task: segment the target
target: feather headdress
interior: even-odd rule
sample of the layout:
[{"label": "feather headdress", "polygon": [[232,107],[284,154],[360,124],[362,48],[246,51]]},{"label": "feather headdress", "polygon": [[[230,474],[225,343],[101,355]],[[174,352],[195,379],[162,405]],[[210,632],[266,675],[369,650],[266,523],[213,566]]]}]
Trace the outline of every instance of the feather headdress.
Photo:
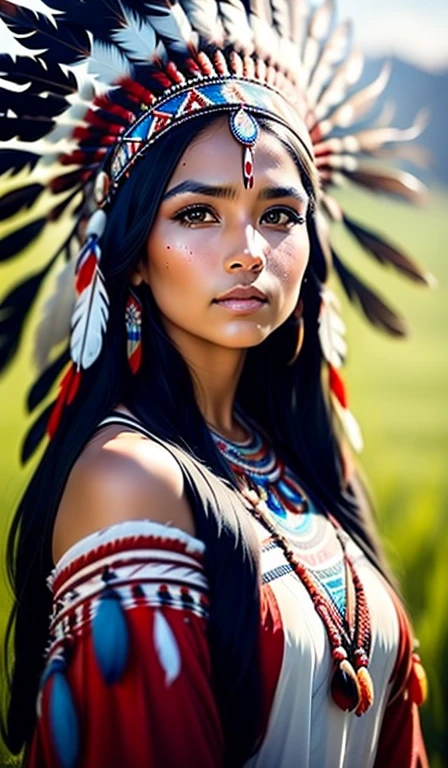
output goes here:
[{"label": "feather headdress", "polygon": [[[322,187],[316,215],[317,233],[324,259],[320,276],[323,285],[334,270],[346,294],[375,326],[397,337],[406,333],[405,321],[343,263],[330,244],[331,221],[342,222],[369,255],[416,281],[427,284],[430,278],[412,260],[377,234],[347,217],[331,193],[346,177],[355,184],[414,201],[424,193],[420,181],[410,174],[372,162],[372,158],[416,137],[426,124],[424,114],[406,131],[383,125],[371,128],[358,127],[384,89],[390,72],[387,65],[372,84],[356,90],[362,71],[362,55],[351,48],[349,23],[335,24],[332,0],[309,9],[306,0],[73,0],[2,2],[0,6],[0,31],[6,52],[0,56],[0,261],[23,260],[22,281],[3,297],[0,307],[0,370],[8,364],[18,348],[27,315],[49,271],[60,268],[56,296],[46,303],[37,334],[36,359],[42,368],[27,400],[30,410],[39,406],[66,365],[56,408],[46,410],[28,435],[23,456],[33,451],[44,426],[53,435],[62,411],[75,397],[82,372],[99,358],[108,315],[108,299],[101,270],[101,240],[108,204],[147,147],[175,124],[206,112],[227,111],[233,115],[237,132],[248,127],[236,124],[242,113],[267,115],[293,129],[317,167]],[[362,440],[349,411],[339,370],[345,359],[343,326],[336,298],[323,286],[320,332],[322,351],[328,364],[330,388],[336,407],[358,447]],[[61,222],[45,262],[31,270],[25,253],[30,245],[48,244],[46,229]],[[55,360],[51,349],[67,334],[71,323],[71,344]],[[70,290],[71,277],[75,271],[74,288]]]}]

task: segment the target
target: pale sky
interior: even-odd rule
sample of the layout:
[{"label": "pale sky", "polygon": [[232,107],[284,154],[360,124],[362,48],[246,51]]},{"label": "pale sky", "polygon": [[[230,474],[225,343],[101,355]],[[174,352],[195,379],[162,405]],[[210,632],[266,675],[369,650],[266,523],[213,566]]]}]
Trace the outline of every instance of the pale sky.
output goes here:
[{"label": "pale sky", "polygon": [[336,0],[339,19],[351,17],[354,23],[354,38],[366,54],[371,56],[394,55],[427,69],[435,70],[448,68],[448,0]]}]

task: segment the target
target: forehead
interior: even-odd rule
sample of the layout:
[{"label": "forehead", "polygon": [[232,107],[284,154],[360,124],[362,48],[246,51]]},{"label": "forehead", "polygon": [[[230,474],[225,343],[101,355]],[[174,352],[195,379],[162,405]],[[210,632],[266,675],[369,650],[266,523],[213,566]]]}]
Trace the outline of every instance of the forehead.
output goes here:
[{"label": "forehead", "polygon": [[[169,188],[187,179],[193,179],[210,184],[231,185],[242,184],[242,165],[243,147],[231,133],[227,115],[215,121],[196,137],[183,154],[170,181]],[[291,156],[279,139],[262,128],[254,149],[254,168],[255,186],[265,182],[286,184],[287,182],[303,188],[299,169]]]}]

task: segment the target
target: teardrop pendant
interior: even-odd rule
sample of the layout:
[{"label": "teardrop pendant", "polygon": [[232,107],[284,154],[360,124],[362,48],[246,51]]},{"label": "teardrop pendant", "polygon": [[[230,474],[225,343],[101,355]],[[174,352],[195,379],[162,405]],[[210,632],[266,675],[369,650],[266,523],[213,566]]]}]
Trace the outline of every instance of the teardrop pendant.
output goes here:
[{"label": "teardrop pendant", "polygon": [[353,711],[360,705],[360,690],[357,675],[353,667],[349,661],[345,659],[339,663],[333,675],[331,683],[331,690],[332,698],[340,709],[344,711]]}]

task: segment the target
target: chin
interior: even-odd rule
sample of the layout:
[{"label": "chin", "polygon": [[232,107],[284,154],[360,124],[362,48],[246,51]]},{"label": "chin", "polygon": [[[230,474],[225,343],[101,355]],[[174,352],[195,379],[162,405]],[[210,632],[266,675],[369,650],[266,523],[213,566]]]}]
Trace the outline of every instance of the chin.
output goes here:
[{"label": "chin", "polygon": [[251,328],[241,328],[230,334],[223,334],[221,338],[215,341],[221,346],[238,349],[244,349],[256,346],[260,344],[268,338],[274,329],[253,323]]}]

